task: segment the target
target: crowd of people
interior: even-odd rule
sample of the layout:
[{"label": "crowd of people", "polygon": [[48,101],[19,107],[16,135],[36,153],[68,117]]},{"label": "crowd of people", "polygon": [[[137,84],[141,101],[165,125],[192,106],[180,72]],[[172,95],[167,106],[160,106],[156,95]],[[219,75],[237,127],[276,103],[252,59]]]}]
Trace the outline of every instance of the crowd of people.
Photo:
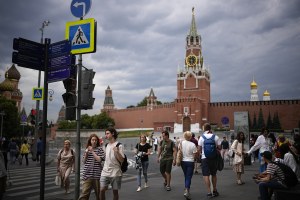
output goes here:
[{"label": "crowd of people", "polygon": [[[204,185],[206,188],[208,198],[216,197],[220,195],[217,189],[218,153],[225,160],[232,156],[232,168],[233,172],[236,176],[236,184],[241,186],[245,183],[241,176],[245,173],[245,158],[252,157],[252,163],[258,158],[259,166],[258,173],[254,174],[253,178],[258,185],[261,200],[270,200],[274,189],[285,189],[290,187],[284,180],[284,175],[285,171],[281,169],[278,163],[288,166],[294,172],[298,179],[300,178],[300,162],[299,158],[300,146],[300,136],[295,134],[293,140],[289,140],[281,133],[277,138],[264,127],[258,137],[251,135],[250,144],[250,149],[246,151],[245,144],[245,133],[239,132],[228,140],[226,135],[220,138],[212,131],[210,124],[205,124],[203,134],[197,138],[189,131],[184,132],[181,138],[177,137],[171,139],[168,131],[163,131],[161,136],[157,137],[152,134],[141,134],[134,150],[136,160],[137,180],[137,187],[136,191],[139,192],[150,187],[148,174],[149,156],[156,156],[163,182],[163,186],[166,191],[171,191],[172,169],[174,165],[181,166],[184,178],[183,188],[184,188],[183,196],[187,199],[192,199],[191,186],[193,175],[198,173],[199,165],[202,172]],[[113,128],[109,128],[105,130],[106,143],[95,134],[90,135],[82,159],[84,165],[83,169],[82,178],[83,182],[81,194],[79,200],[89,199],[92,190],[95,191],[96,199],[106,200],[106,190],[112,189],[113,199],[119,199],[119,191],[121,187],[123,172],[121,168],[123,162],[126,158],[124,151],[124,147],[118,140],[118,132]],[[30,146],[26,140],[19,146],[13,138],[10,142],[2,141],[0,157],[1,161],[0,170],[0,192],[5,190],[7,162],[7,153],[9,152],[11,164],[14,164],[17,157],[22,165],[23,156],[28,166],[28,155],[30,152]],[[57,153],[57,172],[60,177],[61,182],[59,185],[64,189],[66,194],[70,193],[70,174],[75,171],[75,152],[71,147],[71,142],[65,139],[63,148]],[[41,148],[41,139],[40,137],[37,147],[36,159],[39,160],[39,148]],[[177,158],[179,151],[182,155],[179,162]],[[142,184],[142,175],[144,179],[144,184]],[[229,156],[230,151],[234,154]],[[18,157],[18,153],[22,156]]]}]

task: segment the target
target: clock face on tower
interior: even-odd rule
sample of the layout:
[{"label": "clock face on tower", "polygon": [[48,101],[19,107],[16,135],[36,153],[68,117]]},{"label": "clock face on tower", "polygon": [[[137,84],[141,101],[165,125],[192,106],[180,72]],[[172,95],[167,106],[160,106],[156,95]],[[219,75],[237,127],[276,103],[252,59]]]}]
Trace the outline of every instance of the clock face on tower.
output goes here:
[{"label": "clock face on tower", "polygon": [[197,63],[197,57],[194,55],[190,55],[186,57],[186,62],[188,66],[195,66]]}]

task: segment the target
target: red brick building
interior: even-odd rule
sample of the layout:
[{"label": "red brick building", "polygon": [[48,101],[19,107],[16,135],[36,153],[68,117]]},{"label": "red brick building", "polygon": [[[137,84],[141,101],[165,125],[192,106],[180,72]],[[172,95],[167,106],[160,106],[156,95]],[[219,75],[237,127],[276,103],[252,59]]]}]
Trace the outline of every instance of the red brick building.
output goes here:
[{"label": "red brick building", "polygon": [[262,110],[265,123],[269,115],[272,116],[277,112],[283,129],[292,129],[298,126],[300,119],[300,100],[279,100],[271,101],[269,92],[265,92],[263,101],[258,101],[257,92],[257,85],[254,81],[250,84],[251,90],[251,101],[231,102],[210,102],[210,73],[203,63],[202,48],[201,44],[202,40],[200,35],[197,31],[194,12],[192,14],[192,20],[189,32],[186,38],[186,56],[184,69],[179,69],[177,73],[177,96],[174,102],[168,104],[158,105],[156,102],[157,98],[154,94],[153,88],[151,89],[146,106],[123,109],[115,109],[113,100],[112,91],[109,86],[104,94],[106,94],[102,111],[106,112],[115,120],[116,128],[120,129],[133,128],[154,128],[154,131],[160,131],[166,129],[172,132],[182,132],[188,130],[195,132],[201,130],[204,123],[209,122],[215,124],[220,127],[222,126],[221,119],[225,116],[229,121],[229,125],[232,130],[234,126],[234,112],[248,111],[251,121],[254,115],[258,118],[258,113]]}]

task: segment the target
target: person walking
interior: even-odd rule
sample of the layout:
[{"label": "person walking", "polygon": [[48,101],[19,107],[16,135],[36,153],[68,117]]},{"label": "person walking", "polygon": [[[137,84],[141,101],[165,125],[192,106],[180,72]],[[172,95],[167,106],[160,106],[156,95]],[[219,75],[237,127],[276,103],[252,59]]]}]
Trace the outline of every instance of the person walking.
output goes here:
[{"label": "person walking", "polygon": [[160,171],[164,179],[164,187],[165,187],[167,191],[171,191],[171,187],[170,185],[171,179],[171,175],[172,165],[175,166],[176,164],[176,159],[177,151],[175,143],[169,138],[169,132],[167,131],[163,131],[162,134],[162,140],[160,143],[158,150],[158,155],[157,162],[160,163]]},{"label": "person walking", "polygon": [[109,142],[106,146],[105,151],[106,158],[103,169],[101,174],[100,183],[101,188],[100,189],[100,198],[101,200],[105,200],[106,199],[106,195],[105,194],[110,184],[112,186],[113,194],[113,198],[114,200],[118,200],[119,199],[119,195],[118,190],[122,189],[121,188],[122,174],[121,165],[124,160],[125,156],[123,152],[123,145],[117,141],[118,135],[117,131],[113,128],[111,127],[105,130],[105,134],[106,138]]},{"label": "person walking", "polygon": [[[207,197],[209,198],[219,196],[217,189],[217,150],[221,148],[218,142],[219,138],[218,136],[212,133],[210,124],[205,123],[204,128],[205,131],[198,141],[198,148],[201,155],[202,170],[203,178],[205,184],[207,188]],[[213,187],[213,190],[211,190],[211,183]],[[212,177],[210,181],[210,176]]]},{"label": "person walking", "polygon": [[39,138],[36,145],[36,161],[39,162],[40,162],[40,157],[42,153],[42,137],[39,137]]},{"label": "person walking", "polygon": [[233,170],[236,174],[237,178],[237,184],[240,185],[244,184],[245,183],[241,180],[241,176],[244,172],[244,156],[246,152],[245,151],[244,145],[245,137],[243,132],[239,132],[237,135],[236,139],[233,143],[231,147],[231,148],[235,154],[234,153],[233,164]]},{"label": "person walking", "polygon": [[189,200],[190,199],[191,199],[190,189],[192,177],[193,176],[194,168],[195,157],[197,156],[197,150],[198,152],[196,145],[192,142],[191,141],[192,137],[192,133],[190,131],[186,131],[183,135],[184,140],[179,143],[178,149],[181,149],[183,156],[181,163],[181,167],[183,171],[185,180],[185,184],[184,197]]},{"label": "person walking", "polygon": [[69,194],[70,192],[70,179],[69,177],[72,172],[74,173],[75,171],[75,155],[74,150],[69,147],[71,147],[71,143],[70,140],[65,140],[63,149],[62,149],[58,152],[57,159],[57,171],[59,175],[61,178],[61,187],[65,189],[65,193]]},{"label": "person walking", "polygon": [[27,167],[29,163],[28,160],[28,155],[30,151],[30,146],[27,142],[27,140],[24,140],[23,145],[22,143],[20,151],[21,157],[20,165],[22,165],[23,158],[25,155],[26,165]]},{"label": "person walking", "polygon": [[88,200],[92,189],[94,189],[96,198],[96,200],[100,200],[100,184],[99,180],[101,175],[102,167],[101,162],[105,160],[105,155],[104,150],[100,147],[99,141],[99,137],[95,134],[91,134],[88,140],[85,151],[84,152],[83,159],[84,167],[82,177],[83,182],[82,191],[80,196],[78,200]]},{"label": "person walking", "polygon": [[268,138],[269,133],[268,129],[264,128],[262,128],[260,136],[259,135],[255,142],[255,143],[250,149],[247,153],[247,155],[251,155],[251,153],[259,149],[258,159],[260,164],[259,171],[261,173],[265,171],[266,169],[266,164],[261,157],[261,153],[265,151],[269,151],[272,152],[272,149],[270,149],[270,140]]},{"label": "person walking", "polygon": [[153,138],[154,142],[153,140],[154,149],[154,153],[157,154],[158,144],[158,139],[156,135],[154,139]]},{"label": "person walking", "polygon": [[147,144],[146,141],[146,135],[142,134],[140,137],[140,142],[136,144],[135,151],[137,159],[138,160],[142,163],[140,163],[141,166],[136,170],[138,170],[137,179],[138,186],[137,191],[138,192],[142,190],[141,185],[141,176],[142,172],[145,179],[144,189],[149,187],[148,182],[148,177],[147,172],[149,164],[149,157],[148,157],[151,153],[151,147],[148,142]]},{"label": "person walking", "polygon": [[7,172],[5,166],[4,157],[1,151],[0,152],[0,200],[2,200],[5,192],[6,192],[6,186],[7,176]]},{"label": "person walking", "polygon": [[15,164],[15,163],[19,149],[15,140],[16,139],[11,139],[10,143],[9,143],[8,147],[10,154],[10,160],[11,164]]},{"label": "person walking", "polygon": [[[221,155],[224,161],[227,157],[228,158],[227,156],[228,154],[229,146],[229,141],[228,143],[227,139],[225,135],[223,138],[223,141],[221,143]],[[226,154],[226,158],[225,157]]]}]

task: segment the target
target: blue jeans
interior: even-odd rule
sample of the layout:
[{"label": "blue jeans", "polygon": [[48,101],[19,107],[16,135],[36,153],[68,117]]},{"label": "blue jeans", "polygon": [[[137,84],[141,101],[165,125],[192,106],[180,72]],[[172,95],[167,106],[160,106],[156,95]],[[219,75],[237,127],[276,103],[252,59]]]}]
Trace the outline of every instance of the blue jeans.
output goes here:
[{"label": "blue jeans", "polygon": [[186,161],[182,161],[181,163],[181,167],[183,171],[185,179],[185,188],[186,188],[190,189],[191,181],[193,175],[194,167],[194,162]]},{"label": "blue jeans", "polygon": [[259,189],[261,200],[269,200],[271,199],[271,195],[270,195],[268,190],[271,189],[271,191],[274,189],[284,189],[285,187],[281,184],[276,181],[270,181],[268,182],[260,182],[259,185]]},{"label": "blue jeans", "polygon": [[258,157],[260,167],[259,168],[259,172],[261,173],[265,171],[267,167],[267,164],[265,163],[261,163],[263,162],[262,159],[263,159],[261,155],[260,154],[259,152]]},{"label": "blue jeans", "polygon": [[142,168],[140,169],[138,169],[137,180],[138,186],[141,186],[141,176],[143,170],[143,174],[145,179],[145,183],[149,182],[148,181],[147,172],[149,164],[149,161],[142,161],[141,164],[142,164]]}]

